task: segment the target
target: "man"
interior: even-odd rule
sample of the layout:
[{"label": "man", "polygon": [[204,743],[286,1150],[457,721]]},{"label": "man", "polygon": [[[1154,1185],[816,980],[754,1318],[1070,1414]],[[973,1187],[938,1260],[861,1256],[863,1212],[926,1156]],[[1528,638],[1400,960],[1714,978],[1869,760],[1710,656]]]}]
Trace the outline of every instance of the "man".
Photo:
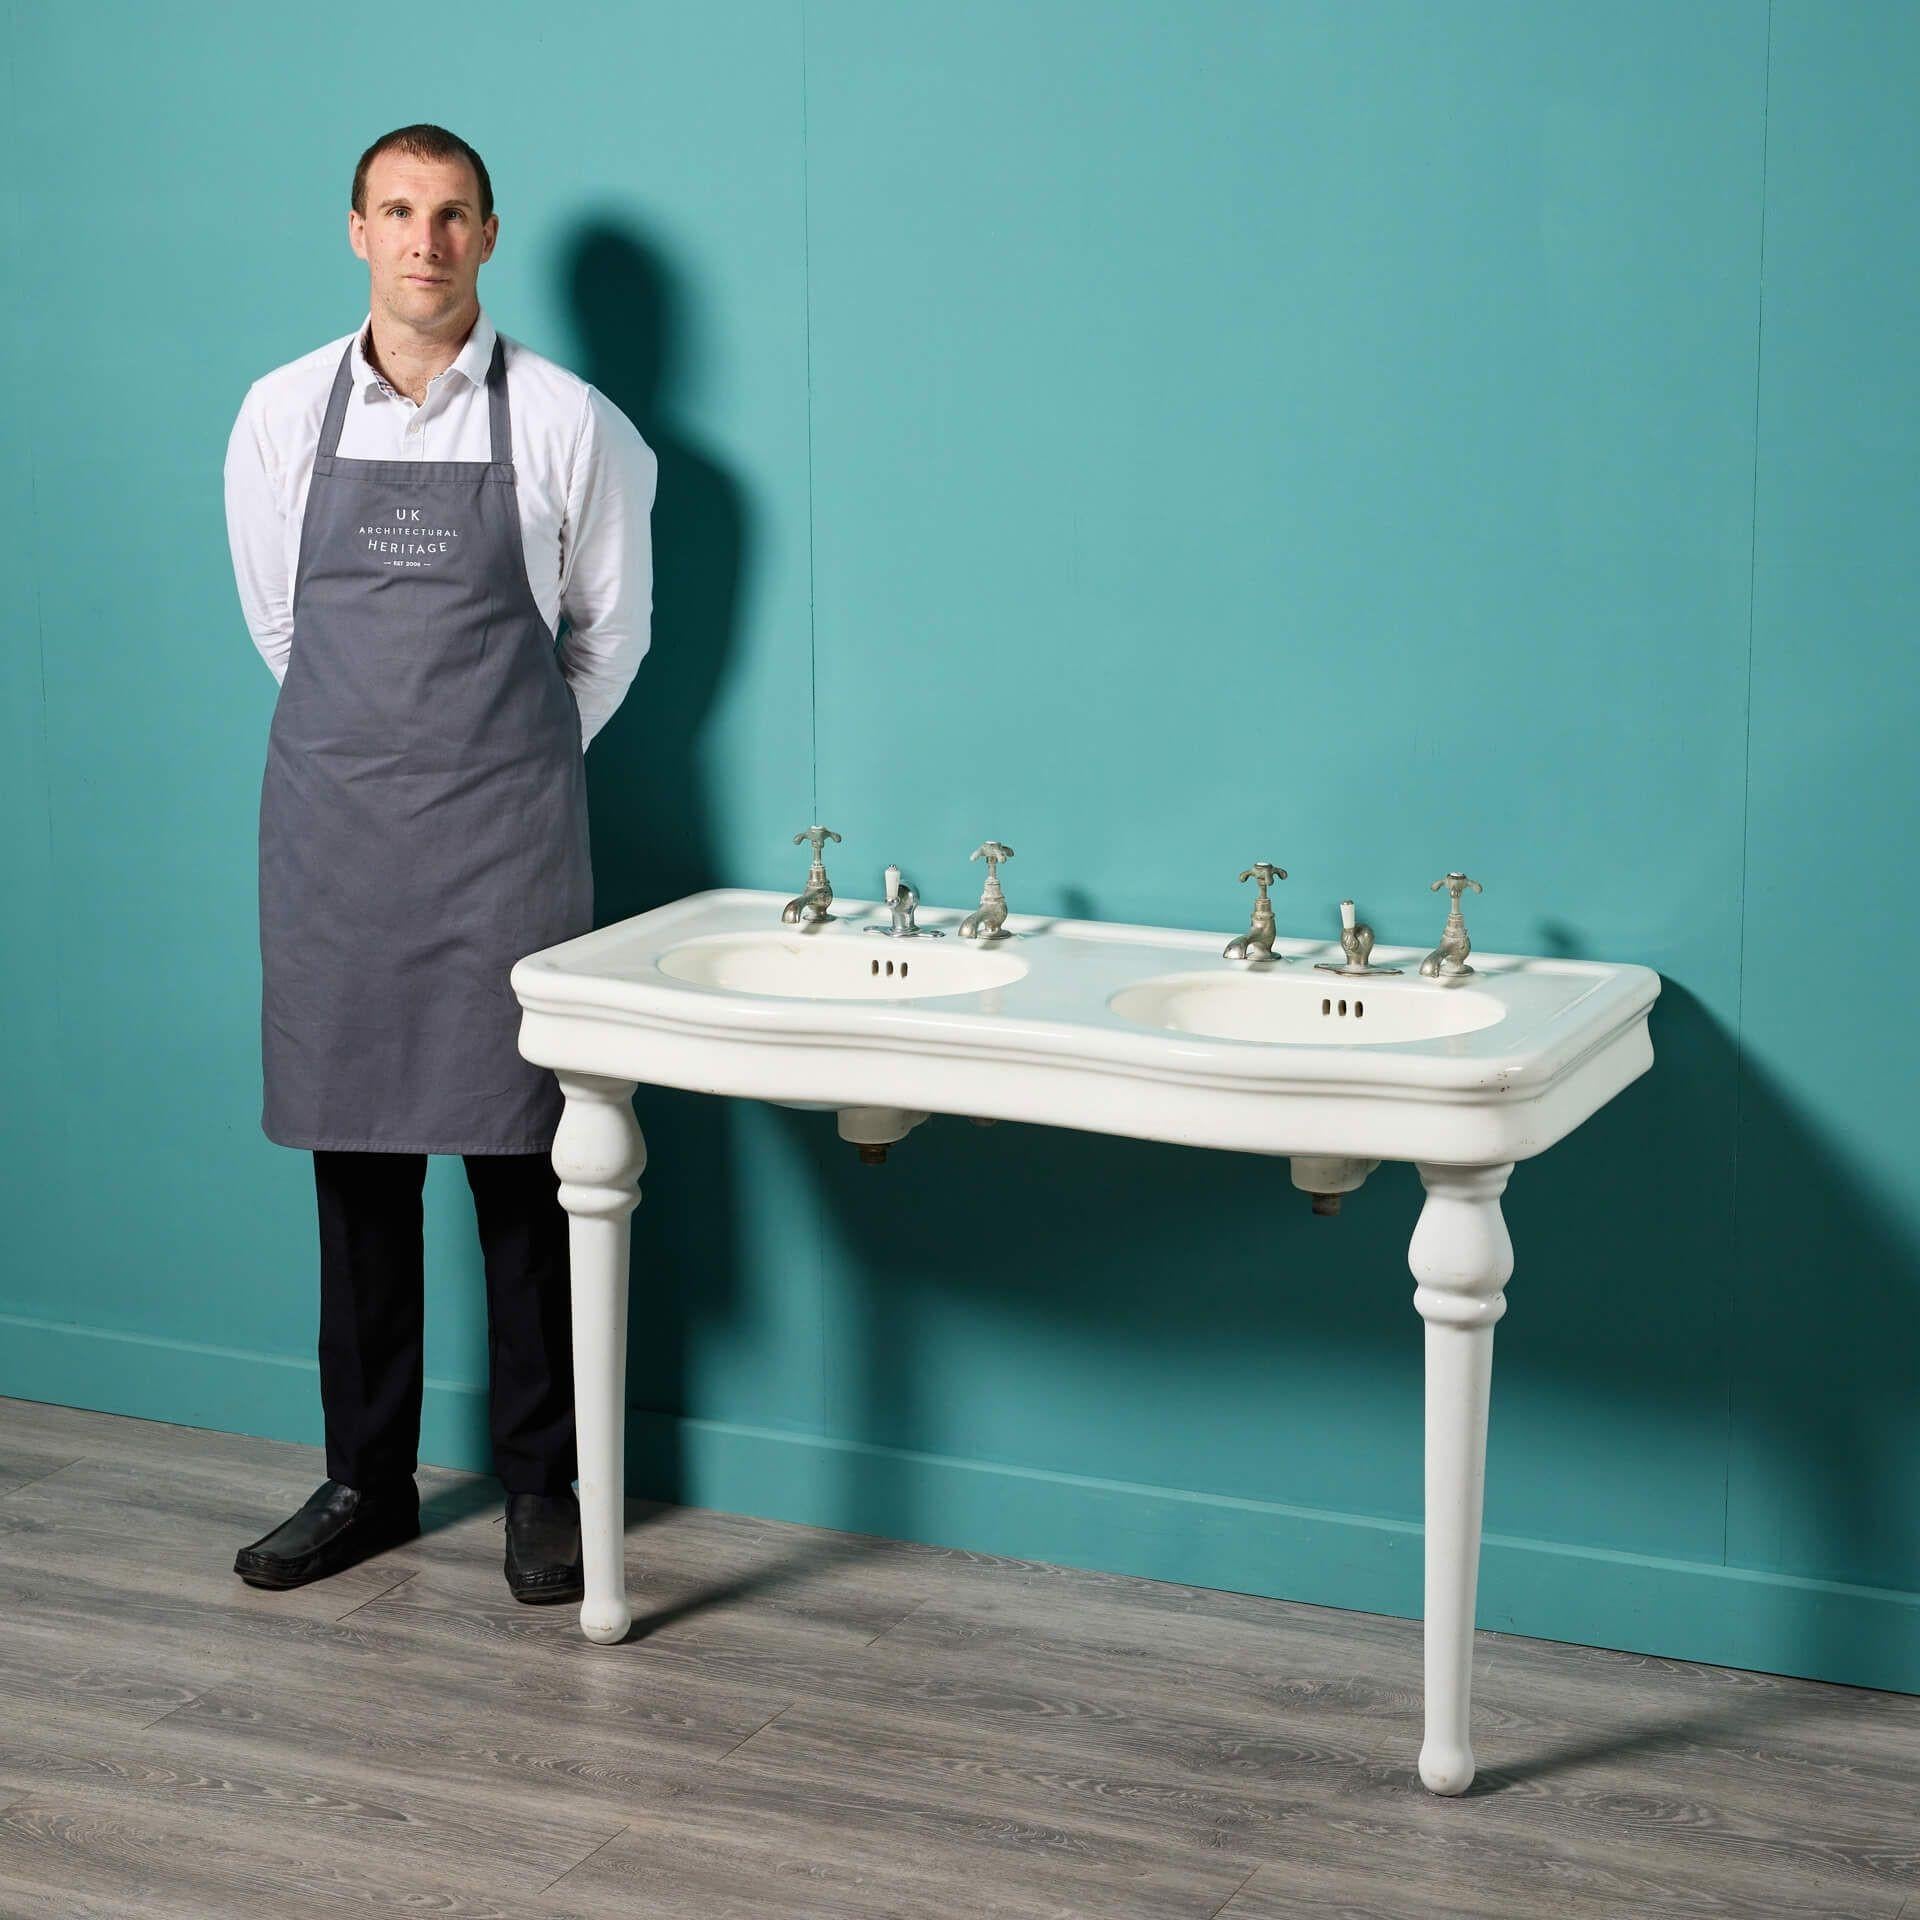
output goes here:
[{"label": "man", "polygon": [[630,422],[591,385],[497,332],[478,304],[477,276],[498,238],[489,175],[477,152],[444,128],[415,124],[375,141],[355,169],[347,237],[369,270],[370,311],[364,327],[266,375],[247,392],[225,458],[226,509],[239,596],[256,645],[281,685],[269,737],[258,824],[265,1133],[276,1143],[313,1152],[320,1230],[320,1366],[328,1478],[293,1516],[237,1555],[234,1570],[254,1587],[289,1588],[338,1571],[420,1532],[415,1473],[422,1389],[422,1188],[429,1153],[462,1154],[475,1205],[488,1289],[492,1459],[506,1491],[505,1572],[516,1599],[538,1603],[581,1598],[566,1217],[549,1155],[562,1104],[555,1076],[521,1059],[509,968],[521,956],[592,928],[584,749],[622,700],[649,642],[655,457]]}]

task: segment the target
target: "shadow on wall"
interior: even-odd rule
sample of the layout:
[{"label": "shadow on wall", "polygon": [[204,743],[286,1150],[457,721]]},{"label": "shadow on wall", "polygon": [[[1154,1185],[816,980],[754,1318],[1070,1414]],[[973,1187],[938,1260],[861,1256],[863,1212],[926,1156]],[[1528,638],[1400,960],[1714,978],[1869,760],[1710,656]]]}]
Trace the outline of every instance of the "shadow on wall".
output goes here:
[{"label": "shadow on wall", "polygon": [[1733,1333],[1742,1363],[1733,1411],[1736,1486],[1743,1471],[1765,1483],[1765,1511],[1754,1513],[1754,1538],[1732,1557],[1745,1564],[1905,1591],[1920,1591],[1920,1493],[1910,1475],[1920,1411],[1920,1257],[1911,1230],[1861,1178],[1854,1160],[1798,1117],[1791,1090],[1751,1057],[1743,1064],[1739,1223],[1730,1290]]},{"label": "shadow on wall", "polygon": [[[1695,996],[1668,980],[1654,1015],[1655,1069],[1545,1155],[1517,1164],[1504,1201],[1517,1259],[1496,1344],[1486,1530],[1718,1564],[1722,1464],[1731,1448],[1734,1564],[1787,1576],[1767,1597],[1783,1671],[1816,1676],[1913,1670],[1898,1606],[1874,1617],[1885,1646],[1856,1645],[1857,1618],[1791,1576],[1909,1591],[1920,1585],[1920,1522],[1897,1474],[1911,1447],[1913,1340],[1887,1342],[1884,1330],[1920,1319],[1920,1268],[1901,1234],[1765,1075],[1749,1074],[1741,1100],[1743,1230],[1733,1223],[1736,1052],[1730,1035]],[[1005,1123],[989,1129],[939,1115],[892,1149],[883,1169],[862,1168],[823,1117],[781,1113],[828,1209],[848,1275],[846,1376],[865,1383],[848,1437],[882,1448],[947,1452],[1103,1478],[1165,1480],[1165,1460],[1202,1460],[1202,1491],[1416,1522],[1421,1518],[1423,1347],[1406,1250],[1424,1196],[1411,1166],[1385,1164],[1333,1222],[1313,1217],[1282,1160]],[[949,1515],[923,1508],[922,1482],[893,1453],[852,1448],[838,1455],[837,1524],[853,1532],[949,1544]],[[1056,1405],[1022,1402],[1013,1431],[955,1406],[954,1330],[973,1322],[975,1358],[1002,1342],[1064,1356]],[[857,1549],[822,1540],[751,1583],[778,1588]],[[1498,1619],[1504,1598],[1483,1576],[1480,1620]],[[1658,1620],[1629,1649],[1660,1652]],[[1418,1613],[1417,1561],[1408,1563],[1408,1612]],[[1279,1417],[1262,1416],[1263,1371]],[[1544,929],[1541,950],[1575,951]]]},{"label": "shadow on wall", "polygon": [[[1281,1160],[939,1115],[893,1149],[884,1169],[861,1168],[826,1116],[776,1112],[847,1256],[851,1351],[837,1363],[865,1386],[841,1436],[885,1448],[953,1450],[1120,1478],[1165,1456],[1155,1430],[1180,1423],[1176,1457],[1205,1459],[1208,1491],[1417,1521],[1421,1511],[1421,1334],[1405,1254],[1422,1195],[1413,1168],[1386,1164],[1333,1222],[1312,1217]],[[1517,1166],[1504,1201],[1517,1259],[1496,1347],[1486,1529],[1714,1561],[1688,1533],[1715,1494],[1701,1480],[1732,1442],[1736,1564],[1902,1590],[1920,1587],[1920,1513],[1891,1477],[1911,1447],[1913,1340],[1886,1337],[1920,1318],[1920,1265],[1906,1235],[1764,1070],[1741,1067],[1734,1038],[1685,986],[1668,979],[1652,1019],[1655,1069],[1548,1154]],[[679,287],[663,255],[621,219],[587,217],[565,248],[578,343],[570,363],[625,411],[657,453],[655,642],[628,700],[589,753],[598,925],[718,883],[696,743],[732,654],[749,524],[742,488],[679,428],[672,406]],[[745,1309],[733,1101],[642,1086],[636,1103],[655,1155],[634,1220],[629,1403],[671,1416],[684,1408],[690,1319],[723,1324]],[[1126,1378],[1109,1410],[1025,1408],[1005,1444],[954,1404],[925,1329],[958,1319],[987,1328],[983,1341],[1042,1341],[1085,1365],[1061,1389],[1084,1395],[1109,1366]],[[917,1511],[913,1480],[882,1454],[841,1454],[840,1525],[904,1540],[939,1540],[943,1517]],[[1279,1420],[1292,1454],[1249,1429],[1248,1360],[1284,1393],[1327,1373],[1352,1400],[1323,1422]],[[1816,1674],[1852,1664],[1816,1594],[1782,1584],[1772,1598],[1797,1624],[1796,1671]],[[685,1496],[668,1418],[629,1459],[635,1483],[671,1499]],[[1538,928],[1540,953],[1615,958],[1599,931],[1553,923]],[[1666,1503],[1657,1494],[1671,1452],[1695,1477]],[[848,1549],[826,1541],[787,1570],[794,1581]],[[673,1205],[645,1198],[670,1156]],[[1065,914],[1101,918],[1097,898],[1063,900]],[[1541,1520],[1560,1487],[1559,1525]]]},{"label": "shadow on wall", "polygon": [[[1920,1587],[1920,1509],[1899,1476],[1912,1451],[1914,1336],[1889,1342],[1888,1328],[1920,1329],[1920,1265],[1902,1233],[1764,1073],[1741,1074],[1734,1038],[1695,996],[1668,979],[1652,1016],[1655,1068],[1546,1154],[1517,1164],[1503,1201],[1517,1260],[1495,1346],[1486,1531],[1720,1564],[1722,1541],[1698,1539],[1727,1512],[1719,1469],[1731,1450],[1732,1563],[1770,1573],[1910,1591]],[[937,1452],[955,1422],[941,1354],[919,1329],[981,1313],[1011,1340],[1082,1357],[1089,1378],[1061,1377],[1062,1398],[1098,1392],[1092,1373],[1118,1366],[1110,1410],[1027,1411],[1004,1451],[980,1434],[979,1454],[1016,1461],[1052,1442],[1050,1468],[1152,1481],[1131,1462],[1204,1458],[1206,1492],[1418,1522],[1422,1514],[1423,1340],[1406,1253],[1424,1195],[1412,1166],[1384,1164],[1334,1221],[1314,1217],[1282,1160],[1008,1124],[986,1129],[938,1116],[892,1150],[883,1171],[858,1168],[829,1126],[800,1130],[861,1291],[868,1401],[862,1439]],[[1868,1650],[1845,1638],[1855,1618],[1787,1579],[1769,1594],[1787,1671],[1815,1676],[1915,1668],[1900,1607],[1881,1614],[1889,1644]],[[907,1539],[939,1540],[938,1517],[915,1512],[914,1482],[869,1455],[845,1459],[847,1525]],[[1263,1365],[1277,1395],[1313,1396],[1269,1428],[1257,1408]],[[1592,958],[1604,944],[1543,927],[1537,950]],[[1500,1611],[1501,1595],[1482,1578],[1480,1620]],[[1333,1402],[1317,1396],[1315,1374],[1336,1383]],[[925,1382],[942,1402],[915,1404]]]},{"label": "shadow on wall", "polygon": [[741,488],[680,428],[673,411],[674,350],[681,306],[674,273],[658,250],[629,226],[588,218],[565,243],[565,266],[578,345],[570,364],[630,418],[659,458],[658,487],[652,522],[655,569],[654,641],[626,702],[592,743],[589,759],[597,923],[605,925],[716,883],[713,853],[695,747],[733,653],[744,549],[745,508]]},{"label": "shadow on wall", "polygon": [[[588,214],[567,235],[562,250],[575,341],[561,359],[623,410],[658,457],[658,479],[652,526],[656,581],[652,644],[622,707],[593,739],[587,755],[597,926],[621,920],[717,882],[698,742],[733,653],[746,548],[743,492],[675,417],[674,378],[686,320],[680,282],[663,252],[625,220]],[[651,1149],[670,1137],[678,1197],[683,1169],[697,1170],[695,1204],[651,1207],[646,1171],[632,1225],[629,1402],[678,1411],[688,1353],[682,1297],[723,1318],[735,1310],[739,1256],[731,1246],[734,1117],[726,1102],[643,1085],[635,1106]],[[478,1400],[470,1442],[479,1458],[487,1457],[484,1401]]]}]

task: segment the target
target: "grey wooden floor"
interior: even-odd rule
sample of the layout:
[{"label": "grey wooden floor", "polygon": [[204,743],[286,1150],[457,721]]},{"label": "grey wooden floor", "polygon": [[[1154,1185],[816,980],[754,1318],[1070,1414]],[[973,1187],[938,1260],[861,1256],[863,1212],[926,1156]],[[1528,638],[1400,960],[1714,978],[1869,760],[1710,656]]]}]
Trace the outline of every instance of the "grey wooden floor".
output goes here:
[{"label": "grey wooden floor", "polygon": [[1420,1630],[1399,1620],[633,1502],[627,1535],[637,1628],[618,1649],[585,1642],[571,1608],[521,1607],[504,1588],[496,1482],[423,1469],[424,1538],[331,1579],[276,1596],[234,1578],[232,1552],[282,1519],[325,1475],[319,1450],[0,1399],[0,1915],[274,1920],[351,1914],[820,1920],[1199,1920],[1698,1915],[1920,1920],[1920,1699],[1482,1633],[1476,1661],[1478,1781],[1468,1797],[1442,1801],[1418,1787]]}]

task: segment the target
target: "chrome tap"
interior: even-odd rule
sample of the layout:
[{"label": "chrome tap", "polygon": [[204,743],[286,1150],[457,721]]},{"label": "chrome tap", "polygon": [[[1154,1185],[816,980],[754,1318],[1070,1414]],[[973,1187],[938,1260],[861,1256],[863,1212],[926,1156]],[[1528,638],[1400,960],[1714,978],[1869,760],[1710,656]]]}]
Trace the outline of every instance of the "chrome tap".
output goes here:
[{"label": "chrome tap", "polygon": [[1223,951],[1223,958],[1286,962],[1287,956],[1273,953],[1276,924],[1267,889],[1274,879],[1287,879],[1286,871],[1270,862],[1258,861],[1239,875],[1240,882],[1256,879],[1258,891],[1249,931],[1229,941]]},{"label": "chrome tap", "polygon": [[1466,926],[1460,911],[1460,898],[1463,888],[1470,887],[1477,893],[1485,891],[1481,885],[1460,872],[1451,872],[1430,884],[1430,892],[1445,886],[1449,889],[1451,905],[1439,946],[1421,961],[1418,972],[1425,977],[1452,979],[1471,974],[1476,970],[1466,963],[1471,948]]},{"label": "chrome tap", "polygon": [[959,937],[977,939],[984,942],[1018,937],[1003,928],[1008,909],[998,876],[998,864],[1015,856],[1011,846],[990,839],[974,851],[969,860],[986,859],[987,876],[980,906],[962,918],[957,929]]},{"label": "chrome tap", "polygon": [[864,931],[896,938],[928,937],[933,938],[944,937],[944,930],[935,928],[921,929],[915,925],[914,916],[920,897],[917,890],[904,880],[898,867],[891,864],[885,871],[885,898],[890,910],[891,925],[884,927],[869,924]]},{"label": "chrome tap", "polygon": [[823,843],[827,838],[839,843],[843,838],[838,832],[816,825],[793,837],[796,845],[804,840],[811,841],[812,857],[805,888],[801,896],[788,901],[783,908],[781,918],[786,924],[827,922],[838,918],[828,910],[833,896],[821,855]]}]

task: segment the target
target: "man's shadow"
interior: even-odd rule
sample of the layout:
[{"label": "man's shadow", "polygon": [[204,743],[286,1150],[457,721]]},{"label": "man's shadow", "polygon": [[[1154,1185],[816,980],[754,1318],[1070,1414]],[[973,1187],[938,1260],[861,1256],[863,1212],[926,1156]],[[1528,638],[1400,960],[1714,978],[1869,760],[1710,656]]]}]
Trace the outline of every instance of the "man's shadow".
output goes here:
[{"label": "man's shadow", "polygon": [[716,883],[710,831],[695,750],[734,644],[745,519],[741,489],[676,421],[672,403],[675,348],[683,332],[677,276],[652,243],[610,218],[589,218],[565,242],[565,268],[576,341],[568,362],[630,418],[659,460],[658,483],[652,518],[654,578],[653,640],[626,701],[593,741],[588,754],[597,924],[607,925]]},{"label": "man's shadow", "polygon": [[[658,457],[657,490],[651,519],[654,583],[651,645],[620,708],[593,739],[587,753],[596,926],[605,926],[718,883],[704,772],[695,749],[734,649],[746,519],[742,489],[675,415],[676,359],[687,329],[680,278],[658,248],[621,219],[589,214],[561,242],[573,337],[557,342],[556,356],[617,404]],[[731,1168],[737,1164],[735,1104],[642,1084],[634,1105],[650,1154],[632,1220],[628,1403],[641,1411],[628,1430],[666,1437],[647,1461],[648,1481],[675,1487],[681,1478],[672,1418],[683,1410],[688,1301],[706,1314],[727,1315],[736,1296]],[[489,1447],[484,1395],[473,1398],[469,1446],[484,1459]],[[667,1205],[649,1205],[649,1192],[668,1196]]]}]

